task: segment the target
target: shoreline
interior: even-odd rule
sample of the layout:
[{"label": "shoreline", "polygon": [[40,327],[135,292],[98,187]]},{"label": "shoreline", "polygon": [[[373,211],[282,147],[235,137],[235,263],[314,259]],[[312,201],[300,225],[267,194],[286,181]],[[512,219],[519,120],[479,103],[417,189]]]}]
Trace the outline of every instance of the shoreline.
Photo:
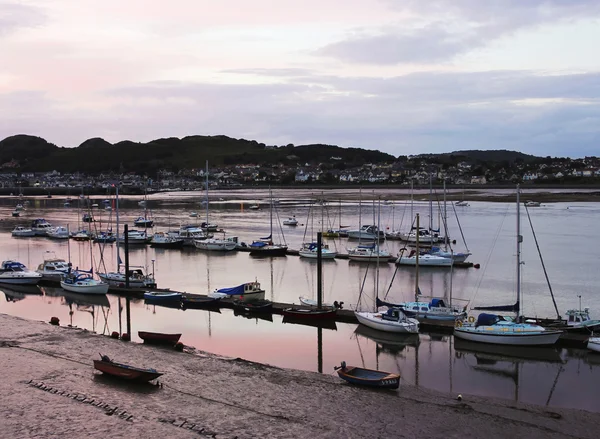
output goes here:
[{"label": "shoreline", "polygon": [[[505,400],[463,394],[462,402],[456,400],[456,395],[413,387],[402,380],[398,391],[377,391],[350,386],[335,375],[280,368],[237,358],[226,358],[188,348],[182,353],[169,349],[119,341],[84,330],[46,324],[0,313],[0,362],[6,378],[0,382],[4,403],[0,408],[4,439],[36,436],[49,437],[76,433],[75,437],[105,438],[128,437],[197,437],[238,438],[261,437],[291,438],[340,437],[355,438],[398,437],[459,438],[469,431],[476,437],[506,434],[532,438],[594,438],[600,414],[581,410],[537,406]],[[99,358],[98,353],[106,354],[116,361],[143,367],[153,367],[165,373],[159,380],[163,386],[135,386],[103,377],[93,369],[92,359]]]}]

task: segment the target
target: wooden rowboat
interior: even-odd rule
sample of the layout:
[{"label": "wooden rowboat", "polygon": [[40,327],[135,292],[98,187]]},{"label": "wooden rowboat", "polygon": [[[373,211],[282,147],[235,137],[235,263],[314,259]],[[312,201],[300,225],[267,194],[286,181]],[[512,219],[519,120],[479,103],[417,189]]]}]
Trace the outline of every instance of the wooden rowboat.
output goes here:
[{"label": "wooden rowboat", "polygon": [[273,305],[271,301],[265,300],[250,301],[246,302],[235,300],[233,303],[233,309],[240,312],[257,313],[271,314],[273,309]]},{"label": "wooden rowboat", "polygon": [[334,367],[340,378],[352,384],[387,389],[396,389],[399,387],[400,375],[376,370],[368,369],[352,366],[347,366],[344,360],[339,367]]},{"label": "wooden rowboat", "polygon": [[159,377],[163,374],[151,368],[145,369],[114,362],[105,355],[101,355],[102,360],[94,360],[94,368],[105,374],[122,379],[138,382],[147,382],[155,379]]},{"label": "wooden rowboat", "polygon": [[138,335],[143,341],[147,343],[162,344],[166,344],[175,345],[179,340],[182,334],[172,334],[152,332],[143,331],[139,331]]},{"label": "wooden rowboat", "polygon": [[282,314],[287,317],[291,317],[295,319],[318,320],[335,320],[337,310],[332,308],[322,309],[289,308],[283,310]]}]

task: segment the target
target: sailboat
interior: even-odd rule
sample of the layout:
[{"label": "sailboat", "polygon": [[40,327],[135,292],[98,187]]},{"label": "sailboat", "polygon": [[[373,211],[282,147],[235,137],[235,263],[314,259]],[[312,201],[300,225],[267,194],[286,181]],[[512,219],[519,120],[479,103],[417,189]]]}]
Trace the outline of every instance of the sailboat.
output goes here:
[{"label": "sailboat", "polygon": [[[359,243],[357,247],[348,249],[348,257],[351,261],[362,262],[368,262],[378,260],[382,258],[387,260],[391,256],[389,252],[380,248],[379,243],[379,239],[375,239],[374,243],[365,244],[367,245],[361,244],[362,234],[359,234]],[[375,230],[379,231],[379,218],[378,220],[378,224],[371,226],[363,226],[359,229],[362,230],[366,227],[371,227]],[[380,201],[379,199],[378,210],[378,216],[380,216]],[[377,232],[377,236],[381,236],[378,234],[383,232]],[[376,213],[374,209],[372,213]]]},{"label": "sailboat", "polygon": [[[313,259],[317,259],[318,255],[319,247],[315,241],[311,241],[309,242],[304,242],[301,249],[299,251],[299,256],[305,258]],[[322,243],[320,247],[321,257],[323,259],[334,259],[337,255],[337,251],[331,250],[328,245]],[[324,211],[324,207],[325,203],[321,203],[321,236],[323,236]],[[314,217],[314,211],[312,217],[311,214],[312,207],[309,211],[309,216],[311,216],[311,230]],[[305,237],[308,227],[308,220],[305,230]]]},{"label": "sailboat", "polygon": [[[519,306],[515,320],[502,316],[494,314],[481,313],[475,322],[464,324],[458,320],[454,332],[455,337],[466,340],[486,343],[506,345],[536,346],[551,345],[555,344],[563,331],[547,330],[543,327],[535,324],[520,323],[520,311]],[[521,253],[522,237],[520,227],[520,188],[518,185],[516,197],[517,209],[516,240],[517,244],[516,273],[517,283],[517,303],[520,303],[521,289]]]},{"label": "sailboat", "polygon": [[[406,315],[401,308],[394,307],[390,307],[386,312],[363,312],[355,311],[355,315],[359,323],[373,329],[386,332],[401,333],[417,333],[419,330],[419,321]],[[379,281],[379,258],[376,258],[376,297],[378,301]],[[380,305],[376,303],[377,309]]]},{"label": "sailboat", "polygon": [[468,207],[469,205],[469,204],[464,198],[465,193],[464,188],[464,186],[463,185],[462,196],[461,200],[454,203],[455,206],[464,207]]},{"label": "sailboat", "polygon": [[322,254],[321,250],[322,242],[322,233],[318,231],[317,236],[317,308],[297,308],[293,307],[284,309],[282,313],[285,319],[319,321],[325,320],[330,321],[335,319],[337,312],[337,308],[333,307],[324,307],[322,303]]},{"label": "sailboat", "polygon": [[143,216],[139,216],[138,218],[134,220],[134,225],[137,227],[152,228],[154,225],[154,220],[148,218],[147,212],[147,184],[144,193],[144,199],[138,203],[140,206],[144,207],[144,212]]},{"label": "sailboat", "polygon": [[[273,200],[272,191],[270,191],[270,196],[271,200],[270,205],[270,232],[269,236],[253,242],[249,246],[251,256],[285,256],[289,247],[285,243],[275,244],[273,241]],[[283,231],[281,231],[282,235],[283,237]]]},{"label": "sailboat", "polygon": [[[78,269],[74,270],[71,269],[70,254],[70,240],[68,246],[69,270],[67,274],[61,279],[60,284],[63,289],[74,293],[85,294],[107,294],[109,287],[108,283],[95,279],[93,268],[88,271]],[[90,261],[93,265],[92,250],[92,244],[90,240]]]},{"label": "sailboat", "polygon": [[[396,304],[382,301],[377,297],[376,302],[378,307],[381,306],[396,307],[402,309],[407,316],[416,318],[421,324],[436,326],[447,326],[444,323],[454,326],[455,321],[463,319],[466,315],[465,309],[460,309],[452,305],[452,298],[450,294],[449,304],[446,303],[444,298],[438,298],[432,297],[430,302],[425,302],[420,300],[421,292],[419,286],[419,268],[421,256],[419,254],[419,241],[417,238],[415,273],[415,300],[412,302],[404,302]],[[416,221],[417,229],[419,226],[419,214],[416,214]]]},{"label": "sailboat", "polygon": [[[156,282],[153,275],[145,275],[143,272],[142,267],[130,267],[129,273],[127,275],[121,271],[121,263],[119,245],[116,246],[117,272],[110,272],[98,273],[98,277],[111,286],[124,287],[128,282],[130,288],[149,288],[156,287]],[[115,200],[116,222],[116,236],[119,236],[119,208],[118,185],[115,185]],[[119,241],[124,241],[124,237],[119,237]]]}]

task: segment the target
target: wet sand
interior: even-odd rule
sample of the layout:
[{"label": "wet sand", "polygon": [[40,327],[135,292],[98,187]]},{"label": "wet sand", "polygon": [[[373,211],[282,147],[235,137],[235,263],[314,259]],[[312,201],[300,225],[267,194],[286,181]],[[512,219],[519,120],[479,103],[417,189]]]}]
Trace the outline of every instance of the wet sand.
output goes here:
[{"label": "wet sand", "polygon": [[[3,375],[0,385],[0,427],[3,439],[43,437],[112,438],[185,438],[189,437],[246,438],[404,438],[524,437],[533,438],[596,438],[600,414],[574,410],[541,407],[463,394],[462,402],[456,401],[456,396],[417,388],[404,384],[396,391],[379,391],[356,388],[345,383],[336,376],[274,367],[187,349],[182,353],[167,349],[123,342],[82,330],[56,326],[0,314],[0,365]],[[106,354],[114,360],[142,367],[153,367],[166,374],[159,379],[163,386],[129,384],[109,379],[94,371],[91,360],[99,357],[98,353]]]}]

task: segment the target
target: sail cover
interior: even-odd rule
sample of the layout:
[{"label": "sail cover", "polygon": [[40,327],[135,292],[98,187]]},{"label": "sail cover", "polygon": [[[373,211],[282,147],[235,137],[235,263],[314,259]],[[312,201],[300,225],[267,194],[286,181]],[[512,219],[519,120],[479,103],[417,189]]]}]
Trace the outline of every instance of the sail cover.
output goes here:
[{"label": "sail cover", "polygon": [[234,287],[217,289],[217,292],[229,295],[243,295],[244,293],[244,288],[245,284],[244,284]]},{"label": "sail cover", "polygon": [[520,308],[520,305],[518,301],[515,304],[511,305],[486,306],[483,306],[473,307],[474,310],[486,310],[490,311],[507,312],[518,312]]}]

